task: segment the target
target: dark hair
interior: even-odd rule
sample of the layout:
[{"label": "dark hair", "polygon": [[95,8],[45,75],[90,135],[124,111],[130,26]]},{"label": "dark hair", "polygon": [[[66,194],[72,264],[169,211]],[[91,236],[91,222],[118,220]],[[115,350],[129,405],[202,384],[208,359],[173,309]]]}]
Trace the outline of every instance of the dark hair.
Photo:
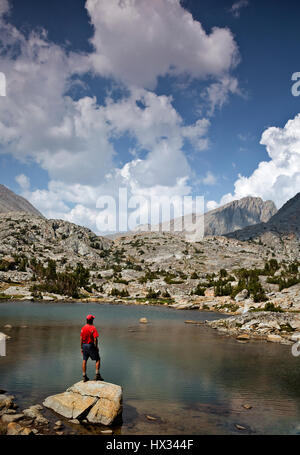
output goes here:
[{"label": "dark hair", "polygon": [[93,324],[93,320],[91,317],[90,319],[86,319],[87,324],[93,325],[91,324]]}]

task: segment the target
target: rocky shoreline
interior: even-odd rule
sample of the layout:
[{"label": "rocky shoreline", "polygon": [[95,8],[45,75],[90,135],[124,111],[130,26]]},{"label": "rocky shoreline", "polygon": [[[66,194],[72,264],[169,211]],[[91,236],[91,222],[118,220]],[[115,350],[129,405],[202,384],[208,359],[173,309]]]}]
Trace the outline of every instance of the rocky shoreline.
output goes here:
[{"label": "rocky shoreline", "polygon": [[231,314],[232,315],[255,311],[264,311],[268,304],[276,311],[289,312],[300,312],[300,283],[285,289],[266,293],[267,300],[262,302],[256,302],[247,294],[247,290],[240,292],[234,299],[229,296],[213,296],[213,289],[204,296],[190,295],[181,295],[170,298],[165,298],[129,297],[118,297],[107,294],[88,294],[84,297],[76,298],[50,293],[42,293],[41,298],[37,298],[30,293],[24,285],[11,285],[2,291],[0,297],[0,301],[18,302],[23,301],[28,301],[40,303],[72,303],[76,302],[87,303],[102,303],[131,305],[145,305],[164,306],[178,310],[189,310],[210,311],[218,313]]},{"label": "rocky shoreline", "polygon": [[261,340],[287,345],[291,345],[299,341],[300,341],[300,315],[296,313],[260,312],[248,312],[244,314],[232,316],[228,318],[211,321],[205,321],[205,324],[223,334],[235,337],[237,340],[246,342],[252,339]]},{"label": "rocky shoreline", "polygon": [[42,414],[43,407],[38,404],[30,406],[22,411],[18,410],[19,406],[15,403],[15,396],[9,394],[2,390],[0,396],[0,435],[27,435],[60,434],[63,425],[61,421],[57,421],[50,429],[50,422]]},{"label": "rocky shoreline", "polygon": [[37,404],[31,406],[21,411],[15,400],[15,396],[9,394],[0,389],[0,435],[23,435],[27,436],[42,435],[52,435],[75,434],[81,431],[86,425],[93,426],[94,431],[98,434],[113,434],[112,426],[122,414],[122,387],[102,381],[88,381],[86,384],[81,381],[68,388],[66,392],[48,397],[44,400],[43,405]]}]

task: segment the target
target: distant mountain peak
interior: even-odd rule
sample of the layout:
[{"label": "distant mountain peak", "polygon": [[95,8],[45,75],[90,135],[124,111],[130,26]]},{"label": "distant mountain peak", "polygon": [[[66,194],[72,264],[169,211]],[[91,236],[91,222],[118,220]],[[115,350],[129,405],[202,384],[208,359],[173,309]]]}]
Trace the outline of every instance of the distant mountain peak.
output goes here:
[{"label": "distant mountain peak", "polygon": [[[192,219],[193,226],[191,224],[191,217],[181,217],[173,219],[170,223],[165,221],[152,229],[156,231],[167,231],[171,227],[171,232],[184,234],[187,232],[191,232],[192,228],[195,224],[199,226],[203,221],[204,216],[204,236],[214,235],[221,236],[245,227],[263,222],[267,222],[272,216],[276,214],[277,209],[273,201],[264,201],[259,197],[254,197],[248,196],[241,199],[232,201],[222,206],[207,212],[203,215],[193,214]],[[144,231],[151,230],[150,224],[137,227],[136,231]],[[197,232],[203,232],[199,228]]]},{"label": "distant mountain peak", "polygon": [[263,222],[254,226],[247,227],[228,234],[228,237],[236,238],[242,240],[247,240],[258,236],[267,232],[276,232],[280,234],[286,234],[293,233],[300,237],[300,192],[285,203],[267,222]]},{"label": "distant mountain peak", "polygon": [[18,195],[12,191],[2,184],[0,184],[0,213],[16,212],[20,212],[27,213],[37,216],[43,217],[43,215],[27,200],[21,196]]}]

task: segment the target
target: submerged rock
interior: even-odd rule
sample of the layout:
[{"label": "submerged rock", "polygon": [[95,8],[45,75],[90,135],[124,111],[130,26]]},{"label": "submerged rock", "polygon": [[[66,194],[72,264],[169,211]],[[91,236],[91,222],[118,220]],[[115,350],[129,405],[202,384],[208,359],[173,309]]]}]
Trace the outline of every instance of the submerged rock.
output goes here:
[{"label": "submerged rock", "polygon": [[244,431],[242,430],[246,430],[246,428],[244,426],[237,424],[234,426],[239,430]]},{"label": "submerged rock", "polygon": [[53,410],[57,413],[69,419],[85,419],[91,423],[97,423],[105,425],[111,425],[115,419],[122,411],[122,389],[120,386],[102,381],[90,381],[86,382],[80,381],[69,388],[63,393],[46,398],[43,404],[44,406]]},{"label": "submerged rock", "polygon": [[237,336],[237,340],[249,340],[250,338],[250,336],[248,334],[244,333],[245,334],[241,334]]},{"label": "submerged rock", "polygon": [[46,425],[49,423],[47,419],[41,415],[40,411],[43,409],[42,406],[38,405],[32,405],[27,409],[23,410],[24,415],[29,418],[34,419],[36,423]]},{"label": "submerged rock", "polygon": [[244,404],[242,405],[244,409],[248,410],[252,409],[252,406],[248,404]]}]

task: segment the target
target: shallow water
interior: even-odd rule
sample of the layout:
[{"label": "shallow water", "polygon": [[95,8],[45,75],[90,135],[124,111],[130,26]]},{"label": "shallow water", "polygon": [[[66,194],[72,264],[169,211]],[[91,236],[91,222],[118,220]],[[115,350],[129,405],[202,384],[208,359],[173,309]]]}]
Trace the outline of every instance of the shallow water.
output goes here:
[{"label": "shallow water", "polygon": [[[192,326],[183,322],[188,319],[199,320],[219,318],[223,315],[196,311],[177,311],[165,307],[98,304],[10,303],[0,303],[0,330],[12,336],[7,343],[7,357],[0,357],[0,387],[15,395],[21,408],[31,404],[40,403],[49,395],[61,392],[81,378],[80,328],[85,322],[86,314],[91,313],[96,316],[95,324],[100,334],[101,373],[106,381],[122,385],[124,400],[123,424],[115,428],[115,433],[130,434],[228,434],[241,433],[234,425],[238,424],[247,428],[242,433],[259,434],[300,434],[300,359],[291,356],[291,347],[257,341],[244,344],[224,336],[205,326]],[[88,375],[92,379],[94,375],[94,362],[88,361]],[[148,325],[139,324],[140,317],[148,317]],[[147,421],[146,414],[157,417],[156,421]],[[246,403],[251,405],[253,409],[247,410],[241,406]],[[2,327],[10,323],[13,327],[10,331]],[[88,427],[83,432],[95,431]]]}]

